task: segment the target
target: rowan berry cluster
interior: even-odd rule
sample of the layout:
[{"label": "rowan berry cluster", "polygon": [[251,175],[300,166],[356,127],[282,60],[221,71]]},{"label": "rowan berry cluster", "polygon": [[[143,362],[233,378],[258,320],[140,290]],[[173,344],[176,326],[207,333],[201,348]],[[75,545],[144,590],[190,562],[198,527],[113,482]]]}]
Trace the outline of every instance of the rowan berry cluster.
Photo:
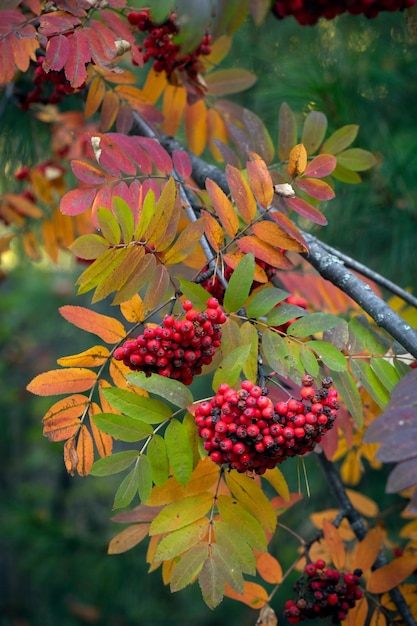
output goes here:
[{"label": "rowan berry cluster", "polygon": [[218,464],[224,464],[242,473],[249,470],[261,475],[289,457],[310,452],[332,426],[337,415],[338,403],[338,395],[330,378],[323,379],[321,389],[315,389],[313,377],[305,375],[302,381],[303,385],[300,392],[301,401],[294,398],[274,404],[268,396],[268,389],[258,386],[247,380],[243,381],[239,390],[235,390],[225,383],[220,385],[215,395],[211,400],[200,403],[196,409],[195,418],[199,436],[204,440],[204,447],[213,461]]},{"label": "rowan berry cluster", "polygon": [[171,315],[166,315],[159,326],[149,326],[135,339],[128,340],[114,351],[114,358],[121,361],[132,370],[145,372],[148,377],[154,373],[170,378],[176,379],[187,385],[191,384],[194,376],[200,374],[204,365],[210,364],[216,351],[221,342],[221,325],[226,321],[226,317],[217,300],[212,297],[207,300],[207,309],[203,312],[197,312],[190,301],[186,300],[182,305],[186,313],[184,319],[176,319]]},{"label": "rowan berry cluster", "polygon": [[277,0],[272,9],[275,16],[280,19],[293,15],[300,25],[312,25],[316,24],[319,18],[323,17],[327,19],[332,19],[341,14],[347,12],[353,15],[363,14],[369,18],[373,18],[377,16],[379,12],[384,11],[394,12],[410,7],[415,4],[417,0]]},{"label": "rowan berry cluster", "polygon": [[348,611],[355,606],[356,601],[362,598],[362,592],[358,587],[362,573],[361,569],[357,569],[352,573],[342,573],[335,569],[326,569],[326,563],[321,558],[314,563],[310,563],[305,566],[304,573],[293,586],[298,598],[286,601],[284,616],[290,624],[295,624],[304,619],[325,618],[330,616],[332,623],[337,624],[346,619]]},{"label": "rowan berry cluster", "polygon": [[[223,303],[225,288],[216,274],[215,274],[205,279],[201,284],[203,288],[219,300],[220,303]],[[259,259],[256,259],[256,264],[264,270],[268,279],[271,280],[275,274],[276,270],[269,264]],[[226,264],[223,271],[224,278],[228,281],[233,273],[234,270],[228,265]],[[255,289],[262,284],[254,280],[251,290]],[[203,270],[203,274],[209,270],[207,266]]]},{"label": "rowan berry cluster", "polygon": [[64,70],[45,72],[42,66],[44,60],[44,56],[39,56],[37,60],[33,78],[34,88],[26,95],[20,97],[20,106],[23,110],[27,110],[31,104],[39,103],[42,104],[57,104],[61,102],[63,98],[73,93],[74,89],[67,80],[65,76]]},{"label": "rowan berry cluster", "polygon": [[129,22],[133,25],[137,27],[139,31],[149,33],[144,41],[142,46],[139,47],[140,51],[144,50],[143,60],[146,62],[154,58],[153,67],[157,73],[165,71],[168,77],[176,70],[186,73],[190,79],[195,80],[200,70],[199,57],[210,54],[211,50],[211,34],[206,34],[199,45],[194,51],[182,56],[181,57],[180,45],[176,43],[175,38],[179,33],[179,29],[175,21],[177,15],[173,12],[168,19],[162,24],[158,24],[152,21],[149,11],[145,10],[139,12],[133,11],[129,13],[127,17]]}]

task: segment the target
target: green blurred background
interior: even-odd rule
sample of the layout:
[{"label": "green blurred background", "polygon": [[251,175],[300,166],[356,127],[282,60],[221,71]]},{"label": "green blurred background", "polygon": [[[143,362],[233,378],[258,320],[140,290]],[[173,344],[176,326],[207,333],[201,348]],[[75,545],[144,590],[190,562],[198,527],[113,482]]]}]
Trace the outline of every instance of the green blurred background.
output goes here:
[{"label": "green blurred background", "polygon": [[[76,626],[84,624],[119,626],[145,625],[150,626],[254,626],[258,614],[228,599],[213,613],[203,603],[197,586],[173,595],[162,585],[159,571],[148,575],[145,560],[146,544],[123,555],[106,556],[108,540],[121,528],[110,521],[116,481],[109,479],[68,477],[63,469],[62,444],[51,444],[42,437],[41,418],[51,404],[51,400],[30,396],[24,387],[35,374],[56,367],[57,357],[81,351],[92,345],[93,338],[77,331],[60,317],[57,307],[66,304],[88,305],[90,299],[76,297],[74,285],[79,268],[65,261],[59,269],[43,263],[35,267],[19,260],[8,272],[0,285],[0,411],[3,432],[0,441],[0,626]],[[360,186],[338,185],[336,198],[326,208],[330,226],[315,233],[324,240],[404,286],[414,288],[417,202],[416,175],[417,134],[415,125],[417,93],[416,41],[408,35],[404,14],[384,14],[372,21],[344,16],[332,22],[323,22],[314,28],[302,28],[291,18],[279,23],[271,18],[258,30],[249,20],[238,34],[225,64],[246,67],[259,75],[257,86],[239,97],[239,102],[263,118],[275,142],[279,107],[284,100],[301,116],[314,108],[327,114],[330,131],[349,123],[361,124],[356,145],[377,153],[379,165],[366,175]],[[306,462],[312,496],[287,513],[282,521],[308,539],[313,529],[307,518],[308,511],[333,505],[313,455]],[[18,152],[22,161],[34,158],[34,127],[9,107],[0,119],[0,140],[3,156]],[[274,552],[285,568],[292,562],[298,542],[280,529],[274,542]],[[383,494],[384,479],[369,475],[359,486],[386,507],[390,503]],[[282,468],[293,489],[297,490],[297,469],[289,462]],[[290,592],[288,582],[275,598],[274,606],[278,612]],[[36,134],[36,147],[47,144],[47,137]],[[27,122],[27,132],[20,131]]]}]

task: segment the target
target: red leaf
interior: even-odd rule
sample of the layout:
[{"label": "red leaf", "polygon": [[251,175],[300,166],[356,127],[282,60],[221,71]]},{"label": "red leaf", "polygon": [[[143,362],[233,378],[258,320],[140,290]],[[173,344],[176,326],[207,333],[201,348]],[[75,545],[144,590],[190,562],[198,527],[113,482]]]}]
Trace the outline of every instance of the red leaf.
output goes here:
[{"label": "red leaf", "polygon": [[327,220],[323,214],[316,208],[304,200],[300,198],[296,197],[297,198],[286,198],[285,202],[289,208],[290,208],[300,215],[318,224],[323,225],[327,225]]},{"label": "red leaf", "polygon": [[60,205],[61,214],[73,216],[81,214],[90,208],[96,194],[96,189],[75,189],[68,192],[62,197]]},{"label": "red leaf", "polygon": [[68,38],[62,34],[50,38],[46,48],[45,59],[42,65],[45,72],[49,72],[50,70],[57,71],[61,70],[63,68],[67,61],[70,49]]},{"label": "red leaf", "polygon": [[192,165],[189,157],[187,153],[183,150],[174,150],[172,156],[174,167],[180,176],[187,178],[191,176],[192,172]]},{"label": "red leaf", "polygon": [[140,138],[136,137],[131,137],[121,134],[120,133],[117,141],[119,146],[125,150],[136,165],[144,174],[149,175],[152,173],[152,162],[148,155],[137,140]]},{"label": "red leaf", "polygon": [[101,66],[105,66],[115,57],[116,53],[115,37],[113,32],[98,20],[92,20],[91,27],[85,29],[87,33],[90,45],[91,54],[94,61]]},{"label": "red leaf", "polygon": [[10,37],[5,37],[4,39],[0,39],[0,84],[6,84],[12,81],[15,71],[15,66],[12,48],[10,44]]},{"label": "red leaf", "polygon": [[140,144],[148,153],[157,169],[164,174],[170,174],[172,170],[172,161],[170,156],[157,140],[151,138],[143,137],[137,137],[137,139]]},{"label": "red leaf", "polygon": [[69,50],[69,56],[64,68],[66,77],[72,86],[76,88],[81,87],[87,78],[87,71],[85,66],[91,59],[91,54],[88,40],[86,34],[81,30],[76,30],[74,33],[68,36]]},{"label": "red leaf", "polygon": [[296,181],[296,185],[305,192],[312,197],[321,201],[329,200],[335,197],[335,193],[333,189],[326,182],[312,178],[303,178]]},{"label": "red leaf", "polygon": [[337,160],[336,157],[330,154],[321,154],[312,159],[312,160],[307,166],[304,172],[305,175],[310,177],[317,178],[322,178],[327,176],[331,174],[334,170],[337,164]]},{"label": "red leaf", "polygon": [[71,31],[80,24],[80,20],[78,18],[63,11],[56,11],[39,16],[39,20],[40,24],[38,28],[39,33],[46,36],[54,36],[60,33]]},{"label": "red leaf", "polygon": [[76,160],[75,159],[71,161],[71,168],[75,176],[80,180],[90,185],[94,185],[103,184],[106,180],[104,173],[99,169],[87,162],[88,161]]},{"label": "red leaf", "polygon": [[144,156],[143,152],[137,145],[133,137],[128,137],[119,133],[109,133],[103,137],[105,137],[113,143],[108,143],[109,147],[111,146],[115,157],[121,170],[130,175],[135,175],[136,173],[135,158],[139,158],[142,162]]}]

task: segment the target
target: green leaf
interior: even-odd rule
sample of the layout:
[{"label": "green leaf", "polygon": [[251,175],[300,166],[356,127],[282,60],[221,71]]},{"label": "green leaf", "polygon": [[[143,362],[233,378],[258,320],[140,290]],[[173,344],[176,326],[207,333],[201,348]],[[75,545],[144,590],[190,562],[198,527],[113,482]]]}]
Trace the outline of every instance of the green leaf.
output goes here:
[{"label": "green leaf", "polygon": [[255,383],[256,381],[258,370],[258,333],[254,325],[248,321],[243,323],[240,329],[243,344],[250,346],[249,356],[243,366],[243,370],[245,377]]},{"label": "green leaf", "polygon": [[116,492],[114,500],[113,509],[122,508],[127,507],[131,503],[137,492],[138,482],[138,458],[133,469],[128,473],[119,486]]},{"label": "green leaf", "polygon": [[220,516],[222,520],[234,528],[237,535],[242,537],[248,543],[250,547],[262,551],[266,551],[267,547],[266,535],[261,525],[255,517],[250,513],[236,500],[229,496],[220,495],[217,502]]},{"label": "green leaf", "polygon": [[189,525],[205,516],[210,509],[213,503],[213,494],[207,492],[203,492],[196,495],[187,497],[169,504],[164,507],[151,523],[149,534],[154,535],[172,532]]},{"label": "green leaf", "polygon": [[147,448],[147,455],[151,468],[153,481],[157,486],[162,487],[168,479],[169,473],[169,462],[167,453],[165,440],[159,435],[154,435],[150,441]]},{"label": "green leaf", "polygon": [[288,158],[291,150],[297,143],[297,124],[295,115],[287,103],[283,102],[280,108],[279,115],[279,126],[278,149],[278,154],[280,161],[285,162]]},{"label": "green leaf", "polygon": [[114,245],[118,245],[121,240],[121,230],[116,218],[110,210],[104,207],[98,207],[97,212],[97,219],[99,227],[104,238],[109,241],[110,244]]},{"label": "green leaf", "polygon": [[239,566],[242,571],[250,575],[256,575],[256,559],[253,550],[242,536],[236,532],[236,527],[220,520],[215,520],[214,527],[216,542],[220,547],[230,553]]},{"label": "green leaf", "polygon": [[127,380],[142,389],[166,399],[174,405],[181,408],[185,408],[193,403],[193,397],[191,391],[184,385],[180,382],[157,374],[153,374],[147,378],[143,372],[135,372],[126,376]]},{"label": "green leaf", "polygon": [[87,260],[92,260],[96,259],[109,249],[109,242],[101,236],[97,234],[88,234],[86,235],[82,235],[75,240],[69,247],[75,256]]},{"label": "green leaf", "polygon": [[286,299],[290,294],[283,290],[274,287],[270,288],[265,288],[255,293],[255,294],[250,300],[246,308],[246,313],[249,318],[258,318],[266,315],[279,303]]},{"label": "green leaf", "polygon": [[229,280],[229,282],[224,295],[224,301],[223,303],[225,311],[230,312],[235,312],[242,308],[246,301],[250,292],[253,283],[255,268],[255,261],[253,253],[249,253],[244,255],[233,272]]},{"label": "green leaf", "polygon": [[240,326],[232,317],[228,317],[225,322],[222,326],[222,331],[221,348],[222,354],[228,354],[234,349],[242,345],[242,337],[240,333]]},{"label": "green leaf", "polygon": [[346,322],[337,316],[332,314],[324,313],[318,312],[320,313],[311,313],[291,324],[287,331],[287,334],[297,337],[304,337],[333,328],[338,325]]},{"label": "green leaf", "polygon": [[136,228],[134,235],[135,240],[140,241],[145,233],[154,214],[155,208],[155,195],[152,189],[149,189],[143,201],[142,209],[139,221]]},{"label": "green leaf", "polygon": [[218,567],[220,575],[223,577],[223,580],[239,593],[243,593],[244,581],[241,570],[238,563],[235,559],[232,553],[229,552],[215,543],[211,547],[211,554]]},{"label": "green leaf", "polygon": [[267,317],[268,325],[273,326],[280,326],[297,318],[302,317],[308,315],[308,312],[303,308],[295,305],[289,304],[282,304],[275,308],[269,313]]},{"label": "green leaf", "polygon": [[327,118],[323,113],[316,111],[312,111],[308,113],[305,120],[302,133],[301,142],[306,149],[308,155],[314,154],[321,144],[324,138],[327,128]]},{"label": "green leaf", "polygon": [[123,248],[116,249],[110,248],[100,256],[81,274],[77,280],[77,284],[79,285],[78,294],[86,293],[87,292],[95,287],[114,271],[114,269],[119,264],[120,260],[126,253],[127,249]]},{"label": "green leaf", "polygon": [[314,341],[309,341],[304,345],[310,346],[312,350],[314,350],[321,361],[327,366],[334,371],[343,371],[347,369],[347,364],[346,357],[336,348],[333,345],[326,342],[313,340]]},{"label": "green leaf", "polygon": [[172,411],[170,407],[158,400],[152,398],[141,396],[131,391],[112,387],[102,389],[104,396],[113,407],[129,417],[140,420],[149,424],[158,424],[171,417]]},{"label": "green leaf", "polygon": [[200,572],[198,579],[203,599],[209,608],[213,609],[222,601],[224,593],[224,587],[225,581],[221,574],[219,564],[209,555],[206,559]]},{"label": "green leaf", "polygon": [[146,455],[141,455],[138,466],[137,481],[137,488],[140,500],[144,503],[148,500],[151,494],[152,488],[152,471],[151,466],[148,459]]},{"label": "green leaf", "polygon": [[372,369],[378,377],[387,390],[390,392],[393,388],[399,381],[401,377],[393,365],[389,361],[384,358],[380,358],[372,357],[370,363]]},{"label": "green leaf", "polygon": [[205,516],[182,528],[171,532],[159,542],[154,557],[155,561],[165,561],[180,555],[188,550],[203,539],[207,532],[209,525],[209,519]]},{"label": "green leaf", "polygon": [[316,357],[314,353],[307,345],[303,344],[300,350],[300,356],[301,362],[306,372],[315,378],[318,376],[319,370],[319,366]]},{"label": "green leaf", "polygon": [[371,152],[358,148],[352,148],[342,152],[337,155],[337,161],[339,165],[349,170],[355,171],[361,171],[368,170],[376,164],[376,159]]},{"label": "green leaf", "polygon": [[134,222],[133,211],[125,201],[121,198],[116,196],[117,197],[113,197],[113,210],[116,217],[121,230],[123,242],[126,244],[130,242],[132,238],[134,230]]},{"label": "green leaf", "polygon": [[324,143],[321,149],[321,153],[325,153],[336,154],[342,151],[350,145],[356,138],[358,133],[359,127],[358,125],[345,125],[339,129],[334,132]]},{"label": "green leaf", "polygon": [[251,345],[245,345],[234,349],[224,358],[218,367],[214,375],[212,385],[215,391],[221,383],[226,383],[232,387],[237,381],[250,353]]},{"label": "green leaf", "polygon": [[194,582],[200,572],[208,554],[208,542],[204,542],[194,546],[185,554],[174,568],[172,574],[170,584],[170,588],[172,592],[179,591]]},{"label": "green leaf", "polygon": [[358,173],[341,166],[341,165],[337,164],[332,173],[332,175],[335,179],[347,184],[358,184],[362,182],[362,178]]},{"label": "green leaf", "polygon": [[278,333],[266,328],[262,335],[262,349],[265,357],[270,367],[279,374],[286,375],[288,372],[288,364],[286,360],[289,355],[288,347],[285,341]]},{"label": "green leaf", "polygon": [[134,442],[142,440],[153,433],[153,427],[139,420],[121,415],[110,413],[102,413],[91,416],[96,426],[101,430],[125,442]]},{"label": "green leaf", "polygon": [[178,276],[175,277],[179,283],[181,292],[185,297],[193,302],[193,305],[196,310],[204,310],[206,307],[207,301],[210,295],[201,285],[190,281]]},{"label": "green leaf", "polygon": [[353,374],[355,375],[378,405],[382,408],[384,408],[389,400],[389,393],[379,378],[371,368],[369,364],[359,360],[351,359],[351,366]]},{"label": "green leaf", "polygon": [[91,469],[90,474],[97,476],[106,476],[116,474],[121,472],[128,468],[139,456],[139,452],[136,450],[130,450],[112,454],[112,455],[96,460]]},{"label": "green leaf", "polygon": [[340,394],[349,412],[360,430],[363,426],[363,410],[361,398],[356,383],[348,370],[342,371],[332,371],[330,367],[330,373],[336,388]]},{"label": "green leaf", "polygon": [[379,354],[384,355],[390,346],[390,342],[384,337],[378,334],[374,328],[370,324],[367,318],[363,315],[360,315],[353,318],[349,321],[349,330],[360,345],[360,349],[355,346],[355,352],[366,350],[372,355]]},{"label": "green leaf", "polygon": [[183,424],[176,419],[172,419],[165,432],[165,439],[168,457],[174,476],[182,486],[185,486],[189,481],[193,468],[193,451],[191,447],[187,432]]}]

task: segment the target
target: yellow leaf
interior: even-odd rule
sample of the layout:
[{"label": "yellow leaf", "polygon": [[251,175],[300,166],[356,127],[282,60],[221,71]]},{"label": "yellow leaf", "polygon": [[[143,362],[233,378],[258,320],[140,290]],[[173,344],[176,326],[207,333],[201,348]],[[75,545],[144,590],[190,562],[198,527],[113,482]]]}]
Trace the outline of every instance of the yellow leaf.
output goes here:
[{"label": "yellow leaf", "polygon": [[226,583],[224,595],[230,598],[241,602],[254,609],[261,609],[268,601],[268,593],[262,586],[256,583],[245,581],[244,586],[244,590],[241,595]]},{"label": "yellow leaf", "polygon": [[46,252],[49,257],[54,263],[58,262],[59,251],[59,247],[54,226],[49,220],[44,220],[42,224],[42,241]]},{"label": "yellow leaf", "polygon": [[353,561],[352,569],[360,568],[364,573],[371,568],[375,561],[380,551],[385,535],[384,531],[380,527],[376,527],[370,530],[369,530],[365,538],[357,545]]},{"label": "yellow leaf", "polygon": [[346,555],[345,554],[345,549],[343,541],[339,533],[337,528],[327,519],[323,519],[323,530],[324,538],[328,546],[332,560],[335,566],[339,569],[343,569],[345,562]]},{"label": "yellow leaf", "polygon": [[257,519],[266,531],[271,532],[275,531],[277,521],[275,512],[271,504],[260,487],[255,481],[244,474],[240,474],[233,472],[229,472],[225,477],[227,485],[233,494],[243,507]]},{"label": "yellow leaf", "polygon": [[150,524],[146,523],[138,524],[130,526],[119,533],[110,541],[108,548],[108,554],[117,554],[124,553],[138,544],[147,536]]},{"label": "yellow leaf", "polygon": [[285,250],[290,250],[300,252],[306,252],[306,247],[298,241],[277,224],[269,221],[261,221],[252,225],[252,229],[255,235],[260,239],[276,248],[282,248]]},{"label": "yellow leaf", "polygon": [[259,552],[256,557],[256,567],[259,574],[266,582],[273,584],[279,584],[282,580],[283,575],[281,566],[277,559],[270,554],[266,552]]},{"label": "yellow leaf", "polygon": [[295,178],[303,173],[307,165],[307,152],[303,144],[298,144],[292,148],[289,155],[288,169],[289,175],[293,178]]},{"label": "yellow leaf", "polygon": [[165,120],[162,126],[163,132],[170,136],[175,136],[178,130],[185,108],[187,96],[187,90],[182,86],[172,85],[168,84],[164,91],[163,102],[163,108],[162,110]]},{"label": "yellow leaf", "polygon": [[105,343],[113,344],[118,342],[126,337],[126,332],[124,326],[117,320],[109,316],[97,313],[84,307],[70,305],[66,305],[59,308],[60,314],[68,321],[81,329],[99,336]]},{"label": "yellow leaf", "polygon": [[193,250],[197,245],[205,229],[205,218],[201,218],[196,221],[189,224],[180,235],[171,248],[168,249],[164,255],[163,259],[166,264],[171,265],[181,263]]},{"label": "yellow leaf", "polygon": [[[223,257],[224,261],[233,269],[235,269],[245,254],[241,253],[225,254]],[[265,271],[258,265],[256,263],[255,267],[254,280],[260,283],[268,283],[268,278]]]},{"label": "yellow leaf", "polygon": [[188,495],[196,495],[202,492],[207,491],[215,485],[219,477],[219,468],[208,456],[205,460],[200,460],[192,473],[189,481],[185,488],[173,477],[169,478],[163,487],[154,486],[150,497],[147,502],[147,505],[154,506],[164,505],[184,498]]},{"label": "yellow leaf", "polygon": [[97,345],[81,353],[64,357],[57,360],[58,364],[67,367],[75,366],[84,367],[96,367],[101,365],[106,362],[111,355],[107,347]]},{"label": "yellow leaf", "polygon": [[122,313],[126,320],[132,323],[138,323],[144,321],[144,310],[143,301],[139,294],[135,294],[132,298],[120,304],[120,308]]},{"label": "yellow leaf", "polygon": [[362,474],[361,469],[358,458],[358,453],[354,450],[350,450],[346,456],[342,464],[341,469],[341,478],[345,484],[356,485],[359,483]]},{"label": "yellow leaf", "polygon": [[239,227],[239,220],[232,204],[220,187],[215,182],[208,178],[206,180],[206,188],[208,192],[214,208],[219,218],[226,233],[229,237],[233,238],[237,232]]},{"label": "yellow leaf", "polygon": [[185,115],[184,119],[186,139],[188,148],[199,157],[206,146],[208,130],[207,127],[207,109],[204,100],[202,99],[191,105],[186,104],[185,111]]},{"label": "yellow leaf", "polygon": [[273,487],[276,491],[283,499],[286,503],[290,501],[290,497],[289,488],[286,480],[283,474],[279,468],[275,467],[274,469],[267,469],[265,473],[263,474],[263,478],[267,480]]},{"label": "yellow leaf", "polygon": [[85,116],[87,119],[93,115],[98,110],[100,106],[106,91],[105,84],[103,80],[100,76],[95,76],[91,82],[90,85],[85,105],[84,112]]},{"label": "yellow leaf", "polygon": [[377,517],[379,514],[379,508],[376,502],[367,496],[358,492],[354,491],[350,489],[346,489],[346,492],[354,507],[358,512],[367,517]]},{"label": "yellow leaf", "polygon": [[97,379],[97,374],[90,370],[82,368],[67,368],[69,369],[52,370],[42,373],[35,377],[27,386],[27,390],[36,395],[46,396],[53,395],[57,395],[69,393],[75,393],[88,390],[93,386]]},{"label": "yellow leaf", "polygon": [[143,95],[146,100],[151,104],[155,104],[161,95],[167,85],[167,80],[165,72],[156,73],[153,67],[148,73],[145,82],[143,86]]},{"label": "yellow leaf", "polygon": [[76,452],[78,457],[77,471],[80,476],[88,476],[94,461],[94,457],[93,440],[91,435],[86,426],[83,424],[79,433]]},{"label": "yellow leaf", "polygon": [[371,573],[367,585],[367,590],[371,593],[384,593],[396,587],[412,574],[417,567],[417,555],[413,556],[402,556],[395,559],[395,560]]},{"label": "yellow leaf", "polygon": [[[338,509],[328,509],[323,511],[311,514],[310,518],[313,524],[319,529],[323,529],[323,520],[326,519],[330,521],[335,519],[339,513]],[[338,530],[343,540],[348,541],[352,540],[355,536],[348,523],[345,518],[340,525]]]},{"label": "yellow leaf", "polygon": [[207,115],[207,130],[209,147],[214,159],[218,162],[223,162],[223,157],[215,142],[217,140],[227,145],[228,143],[228,139],[227,128],[219,113],[213,109],[209,109]]},{"label": "yellow leaf", "polygon": [[239,249],[244,253],[253,252],[256,258],[261,260],[276,268],[283,269],[291,269],[293,266],[290,260],[280,251],[270,244],[263,241],[255,236],[244,236],[239,239],[238,242]]},{"label": "yellow leaf", "polygon": [[163,562],[162,569],[162,579],[164,584],[167,585],[170,583],[173,571],[174,568],[177,563],[177,559],[171,559]]},{"label": "yellow leaf", "polygon": [[32,231],[28,231],[23,234],[22,238],[22,242],[25,253],[31,260],[36,261],[40,261],[42,257],[41,251],[37,239],[35,235]]},{"label": "yellow leaf", "polygon": [[213,503],[213,494],[207,492],[203,492],[193,496],[188,496],[180,500],[171,503],[164,507],[160,513],[155,518],[151,524],[150,531],[151,535],[159,534],[173,531],[188,525],[204,516],[209,510]]}]

